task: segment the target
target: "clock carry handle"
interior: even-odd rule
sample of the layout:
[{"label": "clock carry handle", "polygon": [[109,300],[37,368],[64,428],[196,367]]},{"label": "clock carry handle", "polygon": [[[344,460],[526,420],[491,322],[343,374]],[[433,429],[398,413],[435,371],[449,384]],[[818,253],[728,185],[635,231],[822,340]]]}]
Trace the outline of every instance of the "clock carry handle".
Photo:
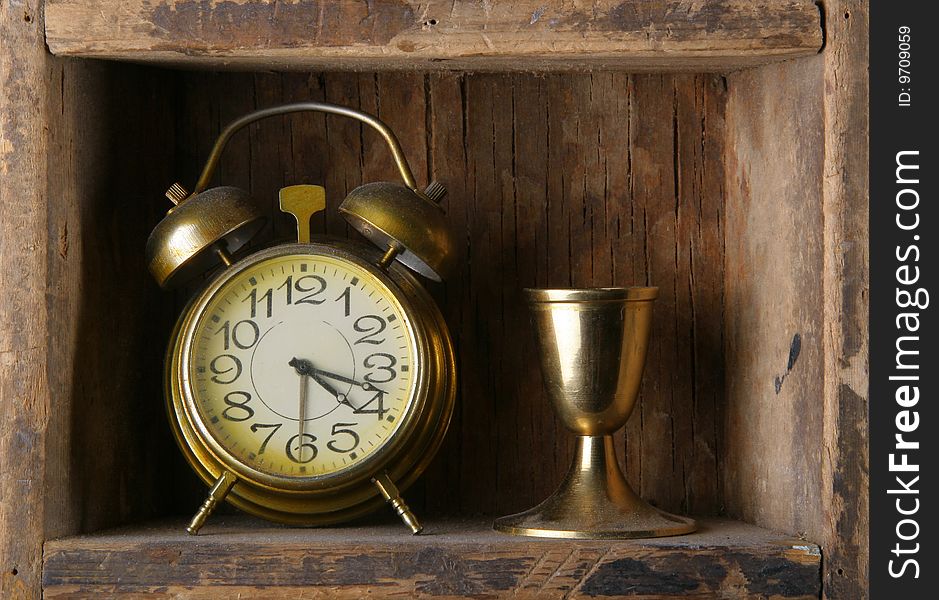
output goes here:
[{"label": "clock carry handle", "polygon": [[229,140],[237,131],[254,122],[270,117],[297,112],[321,112],[343,116],[357,120],[368,125],[378,132],[388,145],[403,181],[408,188],[423,196],[423,192],[419,190],[407,160],[396,137],[389,127],[376,117],[351,108],[320,102],[304,102],[283,105],[255,111],[247,114],[233,121],[221,132],[214,145],[192,193],[197,194],[206,189],[215,171],[223,151]]},{"label": "clock carry handle", "polygon": [[[339,206],[339,211],[349,224],[385,254],[377,264],[384,271],[394,260],[430,280],[442,281],[455,265],[456,245],[440,203],[447,193],[445,186],[433,180],[424,190],[419,188],[398,139],[388,126],[376,117],[361,111],[342,106],[318,102],[301,102],[262,109],[246,114],[227,125],[216,140],[192,194],[187,197],[181,187],[176,193],[189,199],[212,191],[207,189],[227,142],[238,131],[249,124],[272,116],[309,111],[339,115],[357,120],[369,126],[381,135],[391,152],[403,183],[377,182],[364,184],[351,191]],[[293,211],[287,211],[294,214],[299,223],[305,217]],[[183,198],[170,197],[177,204],[182,204]],[[305,223],[300,223],[300,230],[304,229]]]}]

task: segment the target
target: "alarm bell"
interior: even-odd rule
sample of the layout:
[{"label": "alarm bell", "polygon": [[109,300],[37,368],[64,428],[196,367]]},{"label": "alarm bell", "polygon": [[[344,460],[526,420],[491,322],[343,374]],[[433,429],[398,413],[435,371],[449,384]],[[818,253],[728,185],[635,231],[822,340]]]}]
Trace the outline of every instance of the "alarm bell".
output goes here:
[{"label": "alarm bell", "polygon": [[437,202],[447,193],[441,184],[433,182],[422,194],[399,183],[377,182],[363,185],[351,191],[339,207],[346,221],[379,248],[392,249],[396,260],[423,276],[439,282],[449,273],[454,255],[453,242],[442,209]]},{"label": "alarm bell", "polygon": [[176,204],[152,232],[146,244],[146,255],[150,270],[161,287],[169,288],[207,270],[221,261],[228,263],[230,255],[246,244],[261,228],[267,220],[260,213],[247,192],[235,187],[216,187],[188,197],[181,185],[175,183],[167,192],[167,197]]},{"label": "alarm bell", "polygon": [[441,184],[433,182],[423,191],[419,189],[394,133],[381,121],[366,113],[345,107],[317,102],[306,102],[279,106],[252,112],[230,123],[216,141],[192,194],[187,194],[180,184],[174,184],[165,194],[175,205],[151,233],[146,246],[147,261],[151,272],[161,287],[168,288],[180,284],[219,263],[231,264],[231,255],[244,246],[264,226],[265,220],[246,191],[233,187],[207,188],[225,146],[232,135],[248,124],[267,117],[302,111],[319,111],[353,118],[368,125],[380,133],[391,151],[404,183],[376,182],[363,185],[351,191],[338,208],[345,219],[366,238],[386,253],[378,265],[384,268],[394,259],[417,273],[435,281],[441,281],[448,273],[454,258],[454,243],[439,202],[447,192]]}]

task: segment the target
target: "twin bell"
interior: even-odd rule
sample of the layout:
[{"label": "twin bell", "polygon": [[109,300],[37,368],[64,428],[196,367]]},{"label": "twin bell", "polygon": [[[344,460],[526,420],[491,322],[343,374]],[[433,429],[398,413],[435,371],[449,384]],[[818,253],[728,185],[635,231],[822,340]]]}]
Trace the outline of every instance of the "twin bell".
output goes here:
[{"label": "twin bell", "polygon": [[219,263],[231,264],[231,257],[259,232],[266,220],[247,191],[231,186],[207,188],[225,146],[232,135],[244,126],[261,119],[293,112],[312,111],[331,113],[356,119],[378,131],[389,146],[403,181],[367,183],[352,190],[338,207],[345,220],[373,244],[416,273],[435,281],[442,281],[451,268],[454,257],[454,242],[439,202],[447,194],[444,186],[434,181],[424,190],[418,188],[398,142],[392,131],[375,117],[347,107],[314,102],[308,102],[274,107],[250,113],[228,125],[216,142],[193,193],[189,193],[177,182],[165,194],[174,205],[151,233],[146,244],[146,258],[150,271],[161,287],[170,288],[181,284],[205,272]]}]

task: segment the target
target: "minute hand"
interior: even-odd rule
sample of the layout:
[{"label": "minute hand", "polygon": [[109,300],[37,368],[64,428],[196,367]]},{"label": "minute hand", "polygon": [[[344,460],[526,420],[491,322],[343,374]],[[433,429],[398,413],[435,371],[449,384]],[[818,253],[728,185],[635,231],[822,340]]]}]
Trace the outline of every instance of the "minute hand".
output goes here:
[{"label": "minute hand", "polygon": [[357,386],[367,391],[372,390],[381,391],[368,381],[363,382],[359,382],[348,377],[334,373],[314,368],[314,372],[319,375],[345,383]]}]

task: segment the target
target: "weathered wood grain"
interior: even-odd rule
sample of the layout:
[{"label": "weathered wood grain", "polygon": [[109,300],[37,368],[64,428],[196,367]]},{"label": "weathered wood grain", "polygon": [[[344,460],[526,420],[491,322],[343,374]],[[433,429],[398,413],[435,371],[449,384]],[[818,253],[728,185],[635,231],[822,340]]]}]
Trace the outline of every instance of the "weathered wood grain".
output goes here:
[{"label": "weathered wood grain", "polygon": [[[446,443],[424,479],[407,496],[414,507],[439,514],[500,514],[527,509],[551,493],[570,463],[573,437],[559,425],[544,396],[528,313],[520,292],[524,286],[660,285],[652,345],[641,403],[619,444],[631,481],[644,496],[668,510],[716,515],[722,505],[720,478],[723,299],[723,79],[713,76],[547,75],[364,74],[280,75],[208,74],[184,73],[179,89],[178,174],[184,183],[191,184],[219,126],[239,114],[270,103],[314,98],[347,103],[381,116],[396,131],[418,177],[440,179],[451,189],[444,203],[459,243],[459,268],[445,285],[431,285],[458,346],[461,387],[457,410]],[[218,182],[246,187],[267,210],[272,227],[259,238],[291,232],[290,222],[276,208],[277,187],[292,183],[325,183],[330,212],[315,230],[354,238],[334,209],[348,190],[365,181],[398,177],[386,148],[375,135],[341,119],[307,114],[265,121],[236,136],[222,160]],[[173,504],[181,512],[198,505],[204,492],[197,484]]]},{"label": "weathered wood grain", "polygon": [[113,598],[153,597],[182,599],[242,596],[255,598],[296,597],[359,597],[460,598],[471,597],[556,598],[619,597],[642,598],[817,598],[820,591],[820,552],[816,545],[732,521],[705,521],[701,533],[675,538],[624,542],[548,540],[505,536],[491,531],[488,520],[428,522],[425,536],[410,537],[395,523],[321,530],[282,529],[245,519],[211,523],[198,538],[186,537],[181,522],[48,542],[45,547],[43,577],[44,598],[75,598],[103,594]]},{"label": "weathered wood grain", "polygon": [[51,0],[46,7],[46,30],[49,47],[55,54],[213,67],[262,69],[449,70],[526,70],[604,68],[656,71],[678,70],[723,71],[816,53],[822,45],[820,14],[812,0],[728,0],[637,2],[602,1],[593,3],[534,0],[515,2],[418,2],[414,0],[384,0],[376,2],[301,0],[283,2],[248,0],[213,2],[189,0],[112,0],[90,3],[79,0]]},{"label": "weathered wood grain", "polygon": [[47,90],[54,74],[44,54],[41,15],[27,6],[4,3],[0,8],[0,144],[0,289],[4,289],[4,300],[0,305],[0,596],[7,598],[38,598],[42,542],[46,530],[44,500],[46,427],[52,413],[51,398],[47,378],[49,319],[45,311],[47,245],[46,230],[47,125],[53,118],[47,106]]},{"label": "weathered wood grain", "polygon": [[866,599],[869,595],[869,460],[868,456],[869,342],[868,327],[869,305],[869,256],[868,51],[869,7],[867,1],[826,1],[828,44],[824,54],[825,106],[825,161],[823,183],[824,211],[825,363],[823,454],[821,491],[824,525],[825,560],[824,571],[824,597],[835,600]]},{"label": "weathered wood grain", "polygon": [[726,504],[731,514],[765,526],[806,533],[810,539],[824,540],[826,598],[866,598],[868,593],[868,461],[867,456],[868,320],[867,67],[867,7],[866,3],[826,2],[829,44],[820,56],[728,77],[727,185],[728,225],[726,304],[727,308],[728,413],[724,468]]},{"label": "weathered wood grain", "polygon": [[824,150],[824,86],[819,57],[728,75],[726,170],[727,221],[725,287],[726,310],[725,350],[727,390],[724,465],[725,500],[729,514],[760,525],[817,536],[822,528],[820,453],[823,427],[824,347],[823,220],[822,181]]},{"label": "weathered wood grain", "polygon": [[[45,538],[111,526],[159,512],[159,494],[172,470],[155,458],[172,450],[160,407],[152,401],[163,351],[152,340],[165,338],[156,298],[144,270],[141,248],[151,217],[152,204],[143,200],[147,188],[163,184],[170,161],[165,135],[171,135],[165,98],[158,94],[163,78],[155,71],[50,57],[43,42],[41,11],[27,4],[7,3],[0,10],[0,203],[0,287],[6,296],[0,307],[0,598],[40,598],[40,552]],[[148,118],[123,110],[128,104],[138,107]],[[141,149],[141,139],[154,145]]]},{"label": "weathered wood grain", "polygon": [[[47,376],[51,392],[45,501],[51,522],[67,522],[72,531],[90,531],[162,513],[160,491],[171,484],[166,463],[155,458],[174,451],[172,439],[167,433],[163,408],[153,401],[153,391],[163,385],[159,369],[165,351],[160,347],[175,316],[169,307],[162,306],[147,270],[140,243],[163,213],[152,200],[152,187],[160,187],[169,175],[172,147],[171,98],[161,94],[169,78],[155,69],[73,60],[56,60],[58,93],[49,111],[56,116],[48,133],[50,164],[46,240],[49,247],[45,301],[50,326]],[[139,113],[123,110],[127,104],[138,107]],[[58,535],[55,527],[46,534]]]}]

